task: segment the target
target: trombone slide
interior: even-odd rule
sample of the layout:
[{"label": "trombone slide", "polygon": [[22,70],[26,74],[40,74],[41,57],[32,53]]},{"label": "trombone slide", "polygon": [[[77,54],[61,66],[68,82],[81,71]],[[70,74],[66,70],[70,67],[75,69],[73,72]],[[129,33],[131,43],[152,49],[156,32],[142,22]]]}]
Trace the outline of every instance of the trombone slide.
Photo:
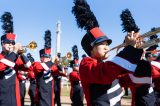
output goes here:
[{"label": "trombone slide", "polygon": [[[146,37],[149,37],[155,34],[160,33],[160,27],[157,28],[156,27],[154,31],[150,31],[143,34],[138,38],[143,39]],[[155,39],[151,40],[150,40],[144,43],[140,48],[144,48],[152,46],[160,42],[160,38]],[[123,43],[119,45],[110,49],[110,51],[111,51],[115,49],[119,49],[127,45],[124,43]]]}]

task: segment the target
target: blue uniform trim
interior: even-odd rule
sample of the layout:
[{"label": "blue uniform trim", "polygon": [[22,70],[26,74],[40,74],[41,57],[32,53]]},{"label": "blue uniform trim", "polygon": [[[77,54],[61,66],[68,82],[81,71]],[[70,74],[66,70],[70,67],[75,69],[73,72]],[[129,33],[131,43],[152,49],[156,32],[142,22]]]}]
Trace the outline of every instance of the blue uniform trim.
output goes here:
[{"label": "blue uniform trim", "polygon": [[11,53],[5,56],[5,58],[13,62],[15,62],[18,56],[18,55],[13,52],[11,52]]},{"label": "blue uniform trim", "polygon": [[102,36],[98,38],[96,38],[92,43],[91,41],[91,45],[92,47],[97,44],[102,42],[107,41],[107,42],[109,46],[112,42],[112,40],[110,38],[109,40],[107,36]]},{"label": "blue uniform trim", "polygon": [[134,72],[137,66],[136,64],[133,64],[125,59],[124,59],[120,57],[116,56],[111,60],[110,61],[116,64],[129,71]]},{"label": "blue uniform trim", "polygon": [[21,55],[21,57],[22,61],[26,64],[28,61],[29,63],[29,59],[24,55]]}]

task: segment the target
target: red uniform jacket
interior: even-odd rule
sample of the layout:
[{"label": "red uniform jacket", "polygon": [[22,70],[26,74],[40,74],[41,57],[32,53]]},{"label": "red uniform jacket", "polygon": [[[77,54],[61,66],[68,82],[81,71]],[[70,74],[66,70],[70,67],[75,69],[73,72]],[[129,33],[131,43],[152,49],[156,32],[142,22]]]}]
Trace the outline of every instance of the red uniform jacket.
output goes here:
[{"label": "red uniform jacket", "polygon": [[71,85],[70,98],[72,96],[73,92],[74,83],[75,81],[80,83],[81,79],[80,81],[80,76],[78,72],[77,71],[73,71],[69,74],[69,78]]},{"label": "red uniform jacket", "polygon": [[[128,46],[116,56],[111,60],[110,61],[102,62],[98,62],[98,61],[94,59],[89,57],[85,57],[81,62],[80,65],[80,69],[79,69],[82,85],[86,99],[87,103],[87,106],[91,106],[90,99],[90,84],[103,84],[101,85],[108,84],[112,84],[113,81],[120,75],[127,72],[134,72],[136,68],[136,64],[140,59],[143,52],[142,50],[133,48],[134,47]],[[121,93],[118,97],[119,100],[122,96],[122,94]],[[115,103],[115,100],[112,100],[113,103]]]},{"label": "red uniform jacket", "polygon": [[[13,77],[16,73],[16,70],[19,69],[26,70],[26,69],[28,70],[30,68],[31,64],[29,60],[23,55],[22,55],[18,57],[18,55],[13,52],[9,53],[11,54],[6,54],[6,55],[3,53],[0,54],[0,71],[3,71],[4,75],[4,77],[7,81],[8,80]],[[15,80],[12,80],[8,83],[15,83],[16,87],[15,85],[15,90],[16,92],[17,93],[13,92],[10,94],[8,96],[13,96],[15,97],[16,96],[16,106],[20,106],[21,105],[20,102],[19,86],[19,81],[18,83],[17,75],[14,79]],[[7,98],[7,94],[5,94],[7,99],[8,98],[10,97],[8,97]],[[1,83],[2,85],[2,83],[4,79],[3,79]],[[17,95],[14,96],[14,93],[15,94]],[[15,105],[11,103],[13,106]],[[10,102],[6,103],[9,104],[9,103]],[[3,95],[2,93],[1,96]],[[11,95],[12,93],[13,95]]]}]

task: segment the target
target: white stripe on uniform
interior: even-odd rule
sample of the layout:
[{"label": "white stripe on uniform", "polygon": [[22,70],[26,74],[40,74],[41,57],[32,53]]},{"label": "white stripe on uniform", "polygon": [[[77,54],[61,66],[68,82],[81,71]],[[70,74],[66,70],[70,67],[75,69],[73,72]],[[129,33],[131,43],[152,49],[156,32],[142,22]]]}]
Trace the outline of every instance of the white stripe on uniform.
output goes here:
[{"label": "white stripe on uniform", "polygon": [[117,56],[116,56],[111,60],[110,61],[124,68],[129,71],[134,72],[137,66],[136,64],[133,64],[127,60]]},{"label": "white stripe on uniform", "polygon": [[119,102],[124,94],[123,90],[119,95],[109,100],[110,102],[110,106],[114,106],[117,102]]},{"label": "white stripe on uniform", "polygon": [[7,65],[7,66],[14,67],[15,65],[15,63],[7,59],[4,58],[0,60],[0,62],[1,62]]},{"label": "white stripe on uniform", "polygon": [[150,77],[144,77],[138,78],[140,77],[136,77],[132,74],[129,74],[129,76],[133,83],[137,83],[138,85],[138,83],[142,84],[140,83],[145,84],[151,84],[152,82],[152,78]]},{"label": "white stripe on uniform", "polygon": [[152,61],[151,64],[152,65],[158,67],[156,68],[160,68],[160,62],[154,61]]},{"label": "white stripe on uniform", "polygon": [[10,73],[5,75],[5,79],[8,79],[9,78],[16,73],[15,70],[12,70]]},{"label": "white stripe on uniform", "polygon": [[49,70],[49,67],[44,63],[40,63],[44,69],[45,70]]},{"label": "white stripe on uniform", "polygon": [[29,60],[24,66],[27,68],[29,68],[31,66],[31,62]]},{"label": "white stripe on uniform", "polygon": [[118,82],[115,86],[107,90],[107,94],[109,94],[119,89],[120,87],[119,83]]}]

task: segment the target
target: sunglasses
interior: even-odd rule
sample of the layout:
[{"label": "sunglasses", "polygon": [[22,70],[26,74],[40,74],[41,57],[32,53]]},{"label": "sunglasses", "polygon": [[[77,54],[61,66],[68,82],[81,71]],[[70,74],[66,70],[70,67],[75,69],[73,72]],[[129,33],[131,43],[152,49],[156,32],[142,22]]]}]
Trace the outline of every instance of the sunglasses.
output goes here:
[{"label": "sunglasses", "polygon": [[158,54],[150,54],[150,57],[158,57]]},{"label": "sunglasses", "polygon": [[9,44],[15,45],[15,42],[13,41],[5,41],[2,43]]}]

